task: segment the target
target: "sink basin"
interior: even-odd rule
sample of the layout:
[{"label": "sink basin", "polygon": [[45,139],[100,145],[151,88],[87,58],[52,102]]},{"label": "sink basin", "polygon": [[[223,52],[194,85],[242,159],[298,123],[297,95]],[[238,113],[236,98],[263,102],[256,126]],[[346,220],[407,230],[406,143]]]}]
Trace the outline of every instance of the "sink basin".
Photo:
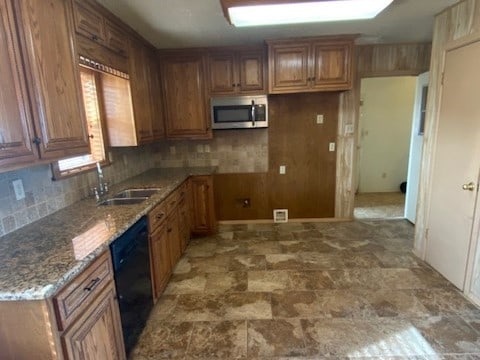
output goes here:
[{"label": "sink basin", "polygon": [[113,198],[130,198],[143,197],[147,197],[147,198],[156,193],[161,189],[159,188],[137,188],[133,189],[127,189],[120,192],[114,195]]},{"label": "sink basin", "polygon": [[129,205],[138,204],[144,201],[149,197],[139,197],[119,198],[113,198],[105,200],[99,203],[99,205],[103,206],[114,205]]}]

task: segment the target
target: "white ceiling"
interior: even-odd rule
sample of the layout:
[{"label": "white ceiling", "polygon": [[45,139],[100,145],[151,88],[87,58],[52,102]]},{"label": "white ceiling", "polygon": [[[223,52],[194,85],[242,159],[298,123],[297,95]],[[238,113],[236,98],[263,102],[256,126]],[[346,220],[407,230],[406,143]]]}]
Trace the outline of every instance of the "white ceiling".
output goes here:
[{"label": "white ceiling", "polygon": [[101,3],[158,48],[171,48],[257,44],[266,39],[273,39],[306,36],[314,36],[334,34],[360,34],[359,43],[390,43],[431,41],[434,16],[447,7],[454,4],[458,0],[396,0],[373,20],[351,21],[314,24],[271,26],[248,28],[236,28],[230,25],[224,17],[219,0],[97,0]]}]

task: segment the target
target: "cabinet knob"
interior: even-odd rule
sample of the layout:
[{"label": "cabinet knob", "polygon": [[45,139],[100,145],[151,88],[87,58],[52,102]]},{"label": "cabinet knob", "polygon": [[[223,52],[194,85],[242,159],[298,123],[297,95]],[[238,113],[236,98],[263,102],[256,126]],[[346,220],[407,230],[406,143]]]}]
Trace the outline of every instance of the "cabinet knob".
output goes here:
[{"label": "cabinet knob", "polygon": [[33,141],[32,139],[33,144],[37,145],[41,144],[41,139],[38,137],[34,137]]},{"label": "cabinet knob", "polygon": [[168,233],[172,232],[173,229],[172,228],[168,228],[167,231]]},{"label": "cabinet knob", "polygon": [[232,87],[235,87],[237,85],[234,83],[233,82]]},{"label": "cabinet knob", "polygon": [[98,36],[96,35],[92,35],[91,38],[92,40],[97,41],[98,40]]},{"label": "cabinet knob", "polygon": [[239,87],[240,87],[240,83],[237,83],[236,86]]}]

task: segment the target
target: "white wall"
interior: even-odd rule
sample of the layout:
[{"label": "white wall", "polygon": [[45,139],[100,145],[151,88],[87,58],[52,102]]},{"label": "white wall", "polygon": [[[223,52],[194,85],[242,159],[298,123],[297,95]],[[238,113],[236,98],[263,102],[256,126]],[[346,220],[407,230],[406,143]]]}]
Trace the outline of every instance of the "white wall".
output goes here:
[{"label": "white wall", "polygon": [[416,83],[416,77],[408,76],[406,77],[369,78],[362,79],[361,88],[361,96],[362,102],[359,129],[359,174],[358,189],[359,193],[372,192],[392,192],[399,191],[399,184],[407,180],[407,173],[411,127]]}]

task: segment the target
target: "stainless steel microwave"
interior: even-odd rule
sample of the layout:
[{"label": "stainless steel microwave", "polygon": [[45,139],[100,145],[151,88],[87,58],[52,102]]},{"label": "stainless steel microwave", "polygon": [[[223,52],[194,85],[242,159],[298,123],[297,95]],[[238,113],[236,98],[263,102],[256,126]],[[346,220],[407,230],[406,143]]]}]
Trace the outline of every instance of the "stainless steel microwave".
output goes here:
[{"label": "stainless steel microwave", "polygon": [[264,128],[268,127],[268,103],[267,96],[240,96],[236,97],[227,97],[211,98],[211,107],[212,129],[229,129],[252,128]]}]

